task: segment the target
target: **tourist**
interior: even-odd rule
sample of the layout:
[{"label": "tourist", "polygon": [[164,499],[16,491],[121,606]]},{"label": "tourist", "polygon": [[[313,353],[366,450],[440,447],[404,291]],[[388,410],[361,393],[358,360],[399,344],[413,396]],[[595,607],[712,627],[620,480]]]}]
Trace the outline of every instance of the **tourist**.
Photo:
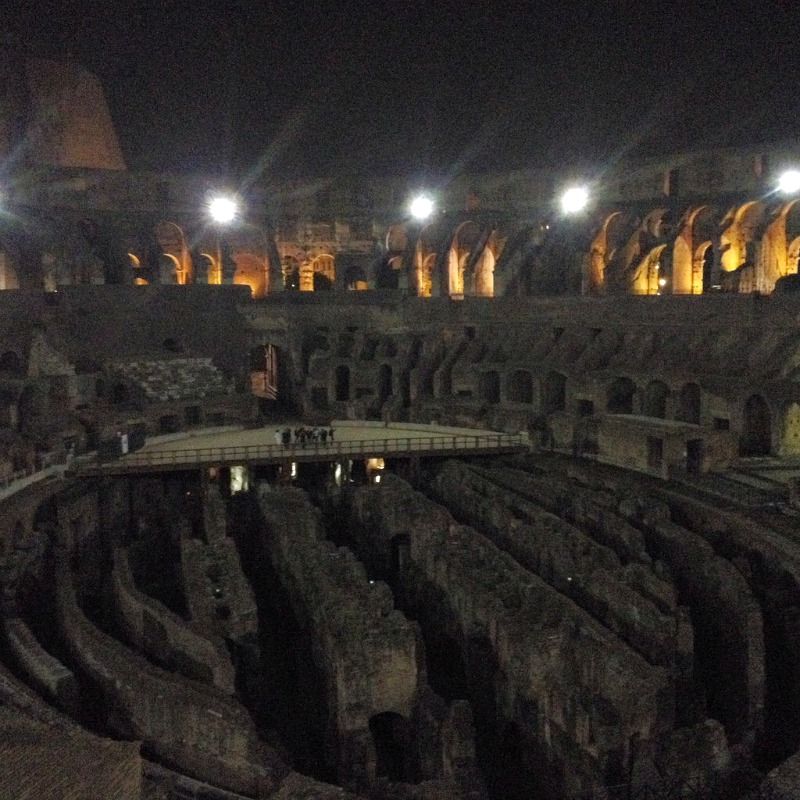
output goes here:
[{"label": "tourist", "polygon": [[275,439],[276,444],[280,445],[282,442],[282,435],[280,429],[275,429],[274,437]]}]

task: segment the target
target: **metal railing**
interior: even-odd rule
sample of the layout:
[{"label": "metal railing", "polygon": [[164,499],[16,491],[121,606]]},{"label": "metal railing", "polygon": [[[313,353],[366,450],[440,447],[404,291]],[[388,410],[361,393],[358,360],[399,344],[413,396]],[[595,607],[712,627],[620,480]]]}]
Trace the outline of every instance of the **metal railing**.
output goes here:
[{"label": "metal railing", "polygon": [[336,460],[340,457],[373,457],[430,453],[456,453],[490,451],[508,452],[528,448],[529,442],[525,434],[477,433],[473,434],[443,434],[428,436],[391,437],[359,440],[294,442],[287,444],[263,444],[239,446],[202,447],[161,450],[146,450],[126,455],[114,460],[94,463],[95,467],[110,470],[129,470],[199,464],[237,464],[259,462],[280,462],[298,460]]}]

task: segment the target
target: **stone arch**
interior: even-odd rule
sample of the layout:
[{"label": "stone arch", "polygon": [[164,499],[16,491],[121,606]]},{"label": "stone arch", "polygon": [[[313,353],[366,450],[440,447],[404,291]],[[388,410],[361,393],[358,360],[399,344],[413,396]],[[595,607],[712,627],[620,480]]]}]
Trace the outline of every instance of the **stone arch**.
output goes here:
[{"label": "stone arch", "polygon": [[632,281],[632,293],[640,295],[656,295],[661,293],[663,288],[667,285],[667,280],[662,269],[661,259],[667,244],[661,244],[651,249],[640,262],[634,273]]},{"label": "stone arch", "polygon": [[26,372],[23,359],[20,354],[13,350],[7,350],[0,355],[0,373],[8,377],[24,377]]},{"label": "stone arch", "polygon": [[541,413],[548,414],[558,411],[564,411],[566,404],[566,377],[562,374],[551,370],[544,378],[542,386],[542,392]]},{"label": "stone arch", "polygon": [[720,265],[723,272],[732,272],[748,261],[752,261],[756,230],[763,217],[764,211],[763,204],[758,201],[748,201],[741,206],[731,209],[721,223],[726,226],[720,236]]},{"label": "stone arch", "polygon": [[494,297],[494,274],[497,261],[497,246],[496,235],[492,233],[489,240],[480,252],[473,269],[472,278],[472,294],[476,296],[489,297]]},{"label": "stone arch", "polygon": [[689,210],[682,221],[672,249],[672,292],[678,294],[700,294],[711,285],[711,277],[705,263],[707,249],[713,244],[710,237],[709,222],[713,213],[710,206],[702,205]]},{"label": "stone arch", "polygon": [[662,419],[666,419],[667,404],[670,393],[669,387],[662,381],[654,380],[649,383],[646,388],[644,394],[642,411],[645,416],[653,417]]},{"label": "stone arch", "polygon": [[403,782],[413,778],[413,771],[411,767],[412,755],[412,731],[409,722],[399,714],[392,712],[384,712],[370,717],[369,726],[376,755],[375,778],[385,778],[393,782]]},{"label": "stone arch", "polygon": [[800,454],[800,403],[794,401],[786,406],[783,411],[782,418],[782,431],[780,445],[780,455],[785,456],[795,456]]},{"label": "stone arch", "polygon": [[637,389],[636,385],[633,380],[625,376],[621,376],[614,379],[609,386],[607,391],[606,406],[607,412],[611,414],[634,414],[634,399]]},{"label": "stone arch", "polygon": [[614,245],[610,235],[611,223],[622,218],[622,211],[615,211],[605,217],[598,231],[595,235],[590,245],[588,274],[585,281],[583,289],[583,293],[598,293],[604,288],[605,280],[605,268],[613,253]]},{"label": "stone arch", "polygon": [[249,287],[254,298],[261,298],[267,296],[269,289],[269,259],[247,252],[235,252],[232,257],[235,265],[233,283],[237,285],[245,285]]},{"label": "stone arch", "polygon": [[[755,288],[764,293],[771,293],[775,286],[776,281],[780,278],[797,272],[797,258],[790,259],[790,244],[787,240],[789,234],[788,225],[788,219],[798,200],[794,199],[778,207],[765,229],[761,239],[755,282]],[[798,238],[797,216],[795,213],[792,239]]]},{"label": "stone arch", "polygon": [[149,281],[145,278],[140,258],[132,252],[128,252],[128,257],[134,285],[147,285]]},{"label": "stone arch", "polygon": [[[333,255],[327,254],[320,254],[311,260],[306,269],[301,269],[301,278],[300,289],[303,291],[310,291],[322,289],[332,289],[335,282],[335,259]],[[319,280],[315,276],[320,276]]]},{"label": "stone arch", "polygon": [[530,404],[533,402],[533,380],[530,372],[526,370],[515,370],[507,377],[506,392],[506,397],[508,401]]},{"label": "stone arch", "polygon": [[645,217],[642,224],[642,229],[650,236],[657,239],[662,239],[672,234],[672,227],[671,210],[666,207],[658,207],[649,212]]},{"label": "stone arch", "polygon": [[161,251],[166,256],[175,264],[175,282],[179,284],[191,283],[193,279],[191,258],[183,231],[175,222],[167,221],[157,225],[155,229],[155,237]]},{"label": "stone arch", "polygon": [[447,271],[446,282],[448,296],[465,295],[465,268],[473,248],[477,245],[480,234],[480,227],[473,220],[468,220],[461,223],[456,229],[452,237],[448,250],[445,267]]},{"label": "stone arch", "polygon": [[335,371],[335,400],[340,401],[350,401],[351,382],[350,377],[350,370],[348,366],[344,364],[340,364]]},{"label": "stone arch", "polygon": [[710,291],[714,285],[714,250],[712,240],[707,240],[698,245],[695,251],[693,261],[693,289],[698,288],[699,292],[692,293],[705,293]]},{"label": "stone arch", "polygon": [[478,395],[481,400],[491,403],[499,403],[500,399],[500,380],[499,373],[495,370],[491,370],[481,374],[479,378],[478,387]]},{"label": "stone arch", "polygon": [[180,268],[180,263],[178,259],[175,255],[168,253],[162,253],[159,266],[159,284],[168,284],[179,283],[181,279]]},{"label": "stone arch", "polygon": [[691,382],[683,385],[678,393],[676,413],[676,420],[683,422],[700,425],[701,419],[701,391],[700,387],[697,383]]},{"label": "stone arch", "polygon": [[772,433],[772,416],[766,400],[760,394],[754,394],[749,397],[744,405],[742,431],[739,448],[739,455],[744,457],[751,456],[764,456],[770,454],[772,445],[771,439]]},{"label": "stone arch", "polygon": [[423,297],[430,297],[434,293],[436,266],[436,261],[438,253],[438,248],[436,244],[435,229],[432,224],[421,230],[414,250],[412,270],[412,283],[416,296]]},{"label": "stone arch", "polygon": [[386,237],[386,249],[388,253],[393,254],[404,253],[408,246],[408,223],[397,223],[389,227]]}]

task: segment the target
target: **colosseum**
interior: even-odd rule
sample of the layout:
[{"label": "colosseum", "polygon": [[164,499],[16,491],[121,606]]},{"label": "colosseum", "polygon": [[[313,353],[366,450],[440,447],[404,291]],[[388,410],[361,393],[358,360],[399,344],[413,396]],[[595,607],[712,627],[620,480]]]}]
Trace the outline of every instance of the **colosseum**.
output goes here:
[{"label": "colosseum", "polygon": [[[218,185],[211,177],[128,171],[98,80],[73,62],[4,59],[0,71],[0,709],[0,796],[14,800],[320,799],[471,800],[800,797],[800,378],[798,374],[800,206],[784,173],[800,163],[797,144],[694,152],[621,162],[601,175],[589,167],[464,176],[423,187],[401,177]],[[568,214],[554,198],[580,184],[588,204]],[[228,220],[209,218],[209,204],[223,194],[238,204]],[[408,214],[408,202],[426,189],[433,211],[424,221]]]}]

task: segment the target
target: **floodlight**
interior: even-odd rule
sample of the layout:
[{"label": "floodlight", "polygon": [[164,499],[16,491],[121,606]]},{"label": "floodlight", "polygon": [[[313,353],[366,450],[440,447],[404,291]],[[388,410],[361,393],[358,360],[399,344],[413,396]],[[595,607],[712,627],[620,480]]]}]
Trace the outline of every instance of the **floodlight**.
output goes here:
[{"label": "floodlight", "polygon": [[429,197],[422,195],[417,197],[411,202],[410,209],[411,215],[418,220],[424,220],[431,216],[434,209],[434,203]]},{"label": "floodlight", "polygon": [[777,189],[784,194],[795,194],[800,192],[800,171],[796,170],[787,170],[779,177]]},{"label": "floodlight", "polygon": [[208,210],[212,220],[216,223],[221,224],[231,223],[238,213],[238,203],[234,198],[226,196],[219,196],[211,199],[208,205]]},{"label": "floodlight", "polygon": [[561,197],[561,205],[564,213],[571,214],[578,213],[585,209],[589,201],[589,190],[585,187],[573,187],[566,190]]}]

